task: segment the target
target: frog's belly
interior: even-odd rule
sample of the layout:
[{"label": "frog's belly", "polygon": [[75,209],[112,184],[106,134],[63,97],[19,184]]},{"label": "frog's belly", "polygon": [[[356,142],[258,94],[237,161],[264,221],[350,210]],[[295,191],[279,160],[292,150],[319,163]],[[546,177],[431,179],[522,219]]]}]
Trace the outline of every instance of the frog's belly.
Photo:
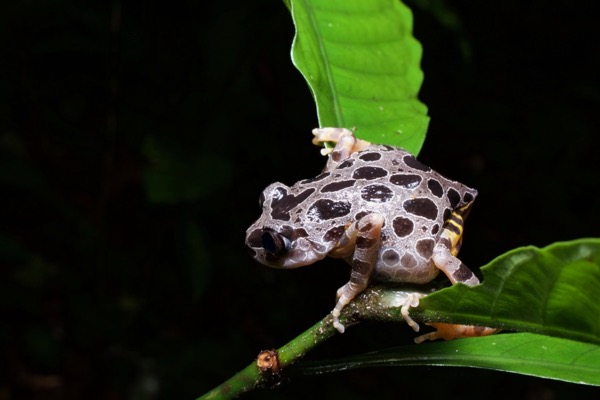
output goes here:
[{"label": "frog's belly", "polygon": [[389,265],[389,259],[387,265],[383,262],[381,254],[375,269],[374,278],[377,280],[382,281],[414,283],[425,283],[429,282],[437,276],[440,271],[431,260],[427,262],[421,261],[413,262],[416,260],[410,255],[401,257],[395,265]]}]

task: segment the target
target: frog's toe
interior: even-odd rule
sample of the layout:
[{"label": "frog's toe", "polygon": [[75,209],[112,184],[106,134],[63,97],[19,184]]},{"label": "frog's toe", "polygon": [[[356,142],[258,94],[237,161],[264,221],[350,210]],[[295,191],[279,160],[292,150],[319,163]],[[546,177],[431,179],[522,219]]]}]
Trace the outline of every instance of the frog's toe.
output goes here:
[{"label": "frog's toe", "polygon": [[401,313],[404,319],[407,323],[415,332],[419,332],[420,328],[419,324],[410,317],[409,312],[410,308],[418,307],[421,298],[425,297],[427,295],[420,293],[411,293],[404,301],[401,307]]},{"label": "frog's toe", "polygon": [[339,333],[344,333],[345,331],[345,327],[339,320],[339,311],[336,316],[333,312],[332,314],[333,318],[333,324],[334,328],[338,330]]},{"label": "frog's toe", "polygon": [[352,136],[352,132],[345,128],[327,127],[323,128],[315,128],[312,132],[314,136],[313,143],[314,144],[318,145],[324,142],[332,142],[337,143],[341,137],[347,135]]}]

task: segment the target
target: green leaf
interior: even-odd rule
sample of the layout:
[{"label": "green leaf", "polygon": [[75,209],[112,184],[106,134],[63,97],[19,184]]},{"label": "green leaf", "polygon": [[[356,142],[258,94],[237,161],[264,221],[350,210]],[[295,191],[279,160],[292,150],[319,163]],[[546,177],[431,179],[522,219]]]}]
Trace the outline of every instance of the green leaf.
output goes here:
[{"label": "green leaf", "polygon": [[477,338],[461,339],[451,341],[399,347],[335,361],[306,364],[300,367],[304,374],[317,374],[359,368],[381,366],[453,366],[485,368],[577,383],[600,386],[600,346],[559,338],[527,333],[517,333],[513,334],[503,334]]},{"label": "green leaf", "polygon": [[427,107],[416,99],[423,80],[423,74],[419,67],[422,50],[420,45],[412,35],[412,15],[410,10],[397,0],[291,0],[291,9],[296,32],[292,48],[292,61],[308,82],[316,102],[320,126],[344,127],[350,129],[356,128],[357,136],[375,143],[383,143],[402,147],[416,155],[422,146],[428,125]]},{"label": "green leaf", "polygon": [[481,269],[484,276],[483,284],[473,287],[458,285],[437,292],[422,300],[419,307],[411,311],[411,315],[429,321],[444,321],[474,325],[492,326],[512,330],[534,332],[600,344],[600,303],[597,299],[600,282],[600,239],[581,239],[568,242],[556,243],[541,249],[531,246],[513,250],[500,256]]}]

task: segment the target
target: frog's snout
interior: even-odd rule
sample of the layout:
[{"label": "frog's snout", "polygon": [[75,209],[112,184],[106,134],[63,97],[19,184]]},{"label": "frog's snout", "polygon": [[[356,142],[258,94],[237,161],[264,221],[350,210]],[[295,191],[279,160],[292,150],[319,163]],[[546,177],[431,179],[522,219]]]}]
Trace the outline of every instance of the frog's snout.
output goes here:
[{"label": "frog's snout", "polygon": [[282,234],[271,228],[264,227],[262,228],[252,228],[247,231],[246,240],[246,246],[253,258],[262,263],[271,266],[281,267],[283,263],[282,260],[288,253],[292,246],[291,240]]},{"label": "frog's snout", "polygon": [[291,241],[286,237],[278,233],[271,229],[264,229],[261,238],[262,246],[266,253],[272,256],[282,256],[289,252],[291,245]]}]

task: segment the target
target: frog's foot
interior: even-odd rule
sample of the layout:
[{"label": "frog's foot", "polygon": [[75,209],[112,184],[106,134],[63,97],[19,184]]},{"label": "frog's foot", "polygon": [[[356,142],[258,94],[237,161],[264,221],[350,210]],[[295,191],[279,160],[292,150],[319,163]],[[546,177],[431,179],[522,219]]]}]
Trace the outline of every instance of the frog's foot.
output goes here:
[{"label": "frog's foot", "polygon": [[313,144],[320,146],[327,142],[338,143],[342,136],[353,136],[353,132],[345,128],[326,127],[324,128],[315,128],[312,132],[315,137],[313,139]]},{"label": "frog's foot", "polygon": [[420,299],[427,296],[422,293],[412,293],[408,295],[401,307],[401,314],[407,323],[415,332],[419,332],[420,328],[418,324],[409,316],[409,311],[411,307],[416,307],[420,304]]},{"label": "frog's foot", "polygon": [[322,155],[327,155],[333,152],[332,156],[338,161],[346,159],[351,153],[361,151],[370,145],[370,142],[355,138],[353,132],[345,128],[339,128],[328,127],[324,128],[317,128],[312,131],[314,137],[312,143],[320,147],[326,143],[336,143],[335,148],[330,147],[326,147],[321,150]]},{"label": "frog's foot", "polygon": [[[441,323],[426,323],[426,325],[434,327],[436,331],[421,335],[414,339],[415,343],[421,343],[427,340],[433,340],[440,339],[449,340],[458,338],[486,336],[500,331],[494,328],[477,326]],[[407,323],[415,332],[419,332],[420,328],[418,324],[410,317],[409,312],[410,308],[418,306],[422,298],[427,296],[422,293],[411,293],[405,300],[401,307],[401,314]]]},{"label": "frog's foot", "polygon": [[331,313],[333,318],[333,327],[343,334],[345,330],[345,326],[340,322],[339,318],[342,310],[345,306],[349,304],[355,295],[351,297],[352,296],[345,293],[354,291],[351,287],[346,288],[352,284],[350,282],[337,290],[337,297],[338,299],[335,307]]},{"label": "frog's foot", "polygon": [[439,339],[450,340],[460,338],[484,336],[493,334],[499,331],[498,329],[486,327],[443,323],[428,323],[426,324],[433,327],[437,330],[420,336],[414,339],[415,343],[421,343],[427,340],[434,340]]}]

